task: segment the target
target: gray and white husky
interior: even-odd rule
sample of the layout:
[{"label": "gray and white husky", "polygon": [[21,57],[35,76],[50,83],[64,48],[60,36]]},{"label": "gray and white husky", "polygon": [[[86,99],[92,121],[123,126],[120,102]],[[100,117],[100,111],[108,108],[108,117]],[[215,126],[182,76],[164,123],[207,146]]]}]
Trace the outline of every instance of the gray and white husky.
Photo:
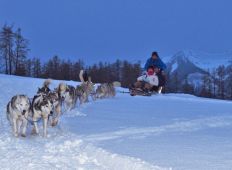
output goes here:
[{"label": "gray and white husky", "polygon": [[96,90],[96,94],[97,98],[103,98],[110,97],[114,97],[116,94],[115,88],[113,83],[104,83],[100,85],[99,85]]},{"label": "gray and white husky", "polygon": [[34,127],[32,133],[34,133],[38,134],[39,132],[38,124],[37,122],[41,119],[43,119],[43,136],[46,137],[47,135],[47,128],[49,116],[51,116],[53,112],[52,110],[53,110],[52,104],[48,97],[45,95],[37,95],[33,98],[32,107],[32,118],[34,125]]},{"label": "gray and white husky", "polygon": [[51,124],[52,126],[56,126],[58,122],[59,118],[61,115],[61,110],[62,112],[61,107],[62,106],[61,97],[59,95],[57,90],[55,88],[55,91],[50,90],[49,85],[51,84],[52,80],[50,79],[46,79],[44,82],[42,87],[40,88],[38,88],[37,95],[46,95],[47,97],[50,101],[52,105],[53,111],[52,119],[51,120]]},{"label": "gray and white husky", "polygon": [[96,95],[95,90],[94,83],[92,83],[91,78],[92,77],[88,76],[88,80],[86,82],[83,77],[84,72],[82,69],[79,74],[79,77],[82,83],[76,87],[76,89],[77,95],[80,101],[80,105],[81,104],[85,103],[89,101],[89,96],[91,96],[93,100],[96,100]]},{"label": "gray and white husky", "polygon": [[30,111],[30,103],[29,98],[25,95],[17,95],[13,97],[12,97],[11,101],[8,103],[7,108],[7,118],[10,122],[12,126],[14,136],[16,136],[17,138],[21,131],[21,127],[22,129],[21,137],[26,137],[26,132],[28,120],[28,118]]},{"label": "gray and white husky", "polygon": [[45,94],[46,95],[50,92],[52,91],[50,90],[49,85],[50,85],[52,80],[50,79],[46,79],[44,82],[42,87],[40,88],[38,88],[37,94]]},{"label": "gray and white husky", "polygon": [[64,104],[65,110],[70,110],[74,108],[75,108],[77,100],[77,95],[75,87],[74,87],[70,85],[68,85],[64,83],[60,83],[57,89],[57,91],[62,100]]},{"label": "gray and white husky", "polygon": [[58,122],[62,112],[61,107],[62,106],[61,99],[56,91],[52,91],[54,92],[49,92],[47,96],[50,101],[52,104],[53,109],[53,113],[51,123],[52,126],[56,126]]}]

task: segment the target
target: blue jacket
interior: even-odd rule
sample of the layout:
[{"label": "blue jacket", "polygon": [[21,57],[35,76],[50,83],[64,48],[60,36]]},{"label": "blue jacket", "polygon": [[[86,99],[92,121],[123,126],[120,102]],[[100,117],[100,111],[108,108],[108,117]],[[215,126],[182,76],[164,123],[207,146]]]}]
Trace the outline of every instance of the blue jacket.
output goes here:
[{"label": "blue jacket", "polygon": [[166,68],[166,64],[164,64],[164,62],[159,58],[158,58],[155,60],[151,58],[149,58],[146,63],[144,67],[144,71],[146,71],[147,70],[149,66],[155,66],[162,70],[165,70]]}]

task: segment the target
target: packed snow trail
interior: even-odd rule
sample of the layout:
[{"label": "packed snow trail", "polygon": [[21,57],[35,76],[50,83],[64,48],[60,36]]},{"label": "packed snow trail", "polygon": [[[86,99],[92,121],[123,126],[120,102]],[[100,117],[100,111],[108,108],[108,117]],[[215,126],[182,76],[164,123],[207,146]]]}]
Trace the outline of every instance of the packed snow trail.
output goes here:
[{"label": "packed snow trail", "polygon": [[[16,138],[12,135],[11,128],[6,118],[6,105],[11,98],[13,96],[17,94],[25,94],[31,97],[37,92],[37,88],[41,86],[44,80],[40,79],[35,79],[12,76],[0,75],[0,109],[2,114],[0,116],[0,169],[10,169],[14,170],[21,169],[64,169],[71,170],[69,169],[88,170],[106,170],[110,169],[115,170],[129,170],[127,169],[139,170],[148,169],[161,170],[166,169],[147,163],[140,159],[122,155],[111,153],[84,141],[80,136],[68,131],[65,119],[72,117],[76,118],[88,115],[79,113],[78,109],[66,113],[62,118],[60,125],[54,128],[48,128],[48,138],[43,138],[40,132],[40,136],[30,136],[31,126],[26,138],[21,138],[23,137]],[[52,86],[56,87],[60,81],[54,81]],[[77,85],[77,82],[66,82],[69,84]]]},{"label": "packed snow trail", "polygon": [[[84,105],[64,114],[58,127],[48,129],[48,138],[45,139],[41,136],[31,136],[28,130],[28,137],[24,138],[16,138],[12,136],[10,127],[5,117],[5,107],[7,102],[13,95],[22,93],[32,96],[45,80],[0,75],[0,108],[2,111],[0,125],[0,165],[1,169],[92,169],[102,169],[129,170],[140,169],[144,170],[148,169],[199,170],[226,170],[231,169],[232,165],[232,102],[226,101],[200,98],[189,95],[175,94],[168,94],[149,97],[144,97],[140,96],[132,97],[127,94],[118,94],[115,98],[99,100]],[[53,81],[53,87],[57,86],[59,81]],[[77,83],[71,81],[67,84],[76,85]]]},{"label": "packed snow trail", "polygon": [[218,170],[229,170],[232,166],[232,102],[227,101],[201,98],[183,94],[168,94],[149,97],[144,97],[140,96],[132,97],[127,94],[118,94],[116,98],[101,100],[88,104],[78,111],[88,115],[80,117],[76,121],[74,117],[65,119],[68,123],[68,127],[70,132],[76,133],[81,136],[84,140],[111,152],[140,158],[152,164],[158,165],[162,167],[171,167],[178,170],[199,170],[203,169]]}]

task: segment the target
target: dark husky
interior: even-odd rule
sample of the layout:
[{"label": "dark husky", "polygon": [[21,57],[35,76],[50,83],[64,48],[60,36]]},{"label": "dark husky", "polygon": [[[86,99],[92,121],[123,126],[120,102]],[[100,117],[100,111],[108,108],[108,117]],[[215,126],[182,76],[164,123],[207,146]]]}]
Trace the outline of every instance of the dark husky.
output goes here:
[{"label": "dark husky", "polygon": [[47,96],[47,97],[50,101],[52,105],[53,111],[54,114],[52,115],[51,124],[52,126],[56,126],[61,115],[61,110],[62,100],[60,96],[57,91],[58,90],[52,91],[50,90],[49,86],[51,83],[51,79],[48,79],[44,81],[43,86],[43,87],[38,89],[37,94],[39,95],[43,95]]},{"label": "dark husky", "polygon": [[38,88],[37,94],[46,94],[46,95],[51,91],[49,87],[49,86],[51,83],[51,79],[48,79],[44,81],[43,86],[42,88]]},{"label": "dark husky", "polygon": [[37,125],[38,120],[42,118],[43,120],[43,136],[46,137],[47,135],[47,127],[49,116],[51,116],[53,112],[53,107],[51,102],[48,97],[48,96],[39,94],[41,95],[37,95],[33,98],[32,107],[32,118],[34,125],[33,131],[31,132],[38,134],[39,132],[38,123]]}]

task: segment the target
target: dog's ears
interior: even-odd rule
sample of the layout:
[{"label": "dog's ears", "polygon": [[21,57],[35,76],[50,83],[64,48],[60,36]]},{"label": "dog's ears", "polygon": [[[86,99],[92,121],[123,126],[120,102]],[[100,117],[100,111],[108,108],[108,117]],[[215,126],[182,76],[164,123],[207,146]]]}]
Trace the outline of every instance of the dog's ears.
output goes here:
[{"label": "dog's ears", "polygon": [[17,96],[14,96],[11,100],[11,105],[13,109],[16,109],[16,105],[14,104],[16,104]]}]

